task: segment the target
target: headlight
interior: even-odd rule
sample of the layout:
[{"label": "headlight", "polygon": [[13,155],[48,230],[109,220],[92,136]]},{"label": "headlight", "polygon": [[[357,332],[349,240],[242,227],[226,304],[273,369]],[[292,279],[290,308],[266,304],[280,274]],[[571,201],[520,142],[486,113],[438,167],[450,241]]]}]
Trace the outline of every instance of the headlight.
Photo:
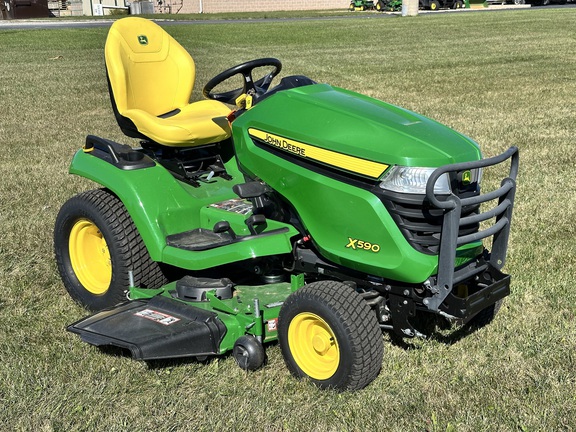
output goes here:
[{"label": "headlight", "polygon": [[[380,184],[380,188],[391,191],[412,194],[425,194],[427,181],[432,173],[436,168],[392,166],[383,176]],[[435,194],[447,195],[451,193],[449,174],[445,173],[438,178],[434,187]]]}]

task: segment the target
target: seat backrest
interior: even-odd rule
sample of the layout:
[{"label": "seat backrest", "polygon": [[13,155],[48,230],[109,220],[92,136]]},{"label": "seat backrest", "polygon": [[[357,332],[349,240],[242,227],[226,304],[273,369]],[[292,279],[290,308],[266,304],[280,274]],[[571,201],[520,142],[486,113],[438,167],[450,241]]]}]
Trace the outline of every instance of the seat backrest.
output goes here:
[{"label": "seat backrest", "polygon": [[178,42],[154,22],[138,17],[128,17],[116,21],[110,28],[105,47],[105,58],[112,102],[121,117],[126,110],[135,109],[143,110],[155,116],[165,114],[189,103],[195,79],[195,66],[192,57]]}]

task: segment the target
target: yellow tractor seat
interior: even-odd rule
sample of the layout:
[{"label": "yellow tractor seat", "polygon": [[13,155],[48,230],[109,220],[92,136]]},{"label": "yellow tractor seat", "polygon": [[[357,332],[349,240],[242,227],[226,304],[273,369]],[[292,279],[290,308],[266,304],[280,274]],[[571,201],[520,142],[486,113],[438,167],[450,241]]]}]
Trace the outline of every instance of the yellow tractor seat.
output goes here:
[{"label": "yellow tractor seat", "polygon": [[105,59],[111,100],[116,118],[121,129],[128,136],[147,139],[162,145],[173,147],[190,147],[218,142],[230,137],[231,133],[226,117],[231,111],[224,103],[213,100],[206,100],[190,103],[195,77],[195,66],[192,57],[180,44],[159,26],[153,22],[139,17],[128,17],[116,21],[110,28],[105,47]]}]

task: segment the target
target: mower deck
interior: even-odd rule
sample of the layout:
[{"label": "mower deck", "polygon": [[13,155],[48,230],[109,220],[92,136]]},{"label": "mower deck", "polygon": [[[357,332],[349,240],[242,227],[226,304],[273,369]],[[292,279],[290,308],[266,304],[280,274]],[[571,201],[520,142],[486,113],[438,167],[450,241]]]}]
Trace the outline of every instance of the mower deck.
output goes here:
[{"label": "mower deck", "polygon": [[81,336],[82,340],[96,346],[115,346],[130,350],[133,358],[139,360],[146,360],[195,356],[214,355],[219,353],[219,345],[227,329],[215,313],[163,297],[155,297],[149,300],[141,300],[124,303],[117,307],[96,314],[69,326],[68,330]]},{"label": "mower deck", "polygon": [[151,290],[134,288],[131,292],[132,300],[92,315],[70,325],[67,330],[79,335],[83,341],[96,346],[113,346],[129,350],[134,359],[139,360],[190,357],[202,357],[222,354],[232,349],[236,340],[242,335],[251,334],[263,342],[277,340],[277,322],[281,305],[299,283],[296,277],[292,283],[283,282],[259,286],[224,286],[220,280],[185,277],[179,281],[166,285],[163,289]]}]

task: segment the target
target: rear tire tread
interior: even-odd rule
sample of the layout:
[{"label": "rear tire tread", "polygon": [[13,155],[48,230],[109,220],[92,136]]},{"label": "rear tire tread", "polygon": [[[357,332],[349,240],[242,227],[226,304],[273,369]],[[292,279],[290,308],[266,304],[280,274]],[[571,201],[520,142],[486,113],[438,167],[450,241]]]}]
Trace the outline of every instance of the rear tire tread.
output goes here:
[{"label": "rear tire tread", "polygon": [[[67,290],[74,299],[90,310],[96,310],[111,306],[125,300],[125,295],[129,287],[129,280],[128,271],[132,269],[135,286],[146,288],[158,288],[168,282],[159,264],[151,259],[144,243],[128,211],[120,199],[107,189],[96,189],[81,193],[73,197],[63,205],[57,217],[56,222],[54,245],[56,258],[61,276]],[[102,232],[107,231],[106,241],[112,254],[114,249],[116,256],[111,256],[113,268],[112,277],[109,289],[104,295],[98,296],[89,293],[78,281],[71,266],[68,248],[70,229],[74,222],[84,217],[91,220]],[[93,219],[101,219],[100,224],[106,226],[99,226]]]}]

